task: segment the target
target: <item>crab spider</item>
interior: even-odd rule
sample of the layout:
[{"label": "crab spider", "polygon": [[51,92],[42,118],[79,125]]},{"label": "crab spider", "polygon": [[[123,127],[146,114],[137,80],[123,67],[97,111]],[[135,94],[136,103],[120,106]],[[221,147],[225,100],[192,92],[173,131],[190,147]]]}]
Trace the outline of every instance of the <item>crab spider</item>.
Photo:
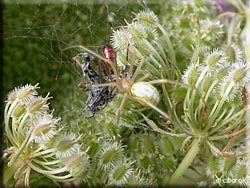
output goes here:
[{"label": "crab spider", "polygon": [[[139,73],[141,68],[144,64],[145,60],[143,56],[135,47],[131,46],[128,47],[128,50],[138,57],[139,57],[140,61],[136,67],[134,64],[134,62],[128,63],[128,57],[126,57],[126,63],[125,69],[118,75],[117,65],[114,60],[112,60],[102,55],[97,54],[89,49],[81,45],[75,45],[77,46],[72,46],[65,49],[74,48],[79,48],[85,51],[87,53],[81,53],[82,56],[84,56],[83,61],[77,60],[78,54],[73,59],[81,68],[84,74],[88,76],[91,84],[81,84],[81,87],[86,90],[90,91],[89,100],[95,101],[95,103],[89,103],[90,107],[90,111],[93,110],[92,117],[100,110],[104,108],[108,103],[114,97],[117,92],[124,94],[117,112],[117,123],[119,123],[120,116],[124,105],[128,97],[133,99],[137,101],[141,104],[149,107],[155,110],[167,119],[171,119],[170,115],[167,114],[157,107],[157,105],[160,100],[160,95],[156,88],[151,84],[164,83],[171,83],[171,81],[166,79],[155,80],[150,82],[139,81],[139,83],[135,80]],[[98,61],[102,61],[108,68],[108,78],[103,78],[103,76],[95,72],[95,79],[92,78],[89,72],[93,71],[89,65],[90,60]],[[100,90],[96,91],[97,88],[106,88],[107,91]],[[114,51],[108,51],[113,54],[111,57],[114,58]],[[99,66],[102,63],[98,62]],[[92,95],[94,91],[95,95]],[[105,49],[106,45],[103,51],[103,53]]]}]

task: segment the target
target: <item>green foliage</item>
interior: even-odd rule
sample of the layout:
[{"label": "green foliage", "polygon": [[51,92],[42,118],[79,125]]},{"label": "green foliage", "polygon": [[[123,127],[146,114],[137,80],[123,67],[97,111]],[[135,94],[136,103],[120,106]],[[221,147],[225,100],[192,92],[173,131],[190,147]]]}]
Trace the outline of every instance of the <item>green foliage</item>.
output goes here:
[{"label": "green foliage", "polygon": [[[44,14],[35,14],[42,22],[36,22],[29,17],[24,23],[32,24],[25,36],[29,38],[31,47],[37,46],[39,54],[30,60],[30,55],[19,49],[23,39],[19,37],[20,43],[11,47],[9,36],[18,36],[18,33],[10,34],[10,29],[6,28],[5,40],[7,41],[6,52],[15,51],[14,56],[6,55],[5,61],[14,63],[16,58],[23,59],[23,68],[28,70],[31,65],[24,62],[57,62],[34,70],[33,77],[21,74],[18,66],[12,70],[16,80],[15,84],[19,84],[18,80],[25,82],[47,84],[45,90],[50,90],[55,98],[52,104],[56,111],[50,110],[48,100],[52,101],[49,96],[41,97],[37,94],[38,85],[26,85],[15,89],[8,94],[5,109],[5,133],[7,145],[4,151],[4,184],[29,186],[37,183],[40,178],[47,177],[46,182],[54,181],[59,185],[66,183],[96,185],[138,185],[183,184],[191,182],[200,185],[249,185],[249,159],[245,144],[245,133],[249,134],[249,89],[250,77],[249,52],[250,40],[249,33],[245,32],[250,26],[249,8],[239,1],[233,4],[236,8],[234,14],[221,12],[217,16],[212,8],[216,5],[209,1],[169,1],[157,11],[168,12],[168,14],[158,14],[147,7],[133,14],[128,13],[128,18],[123,21],[122,12],[116,15],[120,20],[116,23],[105,13],[111,13],[111,10],[105,12],[102,6],[92,4],[76,11],[70,4],[64,4],[59,12],[66,16],[59,15],[55,5],[50,8],[42,5],[31,10],[54,12],[50,16],[60,17],[60,23],[67,23],[66,17],[73,17],[71,24],[60,25],[41,18]],[[80,112],[87,98],[87,94],[75,88],[78,81],[82,82],[85,78],[73,80],[73,74],[64,70],[58,77],[58,84],[55,88],[48,73],[52,71],[56,73],[58,64],[74,66],[70,59],[76,54],[71,50],[63,50],[71,45],[92,43],[99,45],[90,35],[98,32],[94,37],[101,38],[111,35],[110,40],[116,51],[118,63],[115,83],[118,91],[117,96],[93,118],[84,118]],[[76,30],[88,21],[93,10],[110,18],[109,23],[97,22],[92,31],[83,36]],[[41,41],[38,37],[40,31],[32,28],[51,25],[51,30],[44,30]],[[123,76],[127,62],[133,67],[131,78]],[[133,83],[127,92],[120,83],[126,79]],[[40,45],[50,46],[43,57]],[[10,65],[5,70],[7,74],[6,83],[10,82]],[[115,11],[116,5],[104,5]],[[46,41],[52,34],[56,34],[55,39]],[[119,25],[110,32],[109,28],[115,24]],[[39,79],[41,70],[46,76]],[[9,20],[11,10],[4,17]],[[58,118],[54,118],[54,113],[62,118],[60,122]],[[8,5],[9,10],[17,8],[12,5]],[[73,36],[65,33],[77,33]],[[240,24],[235,24],[236,17]],[[40,41],[34,44],[32,40]],[[50,58],[44,61],[44,57]],[[76,67],[75,72],[80,71]],[[139,84],[140,87],[132,87]]]}]

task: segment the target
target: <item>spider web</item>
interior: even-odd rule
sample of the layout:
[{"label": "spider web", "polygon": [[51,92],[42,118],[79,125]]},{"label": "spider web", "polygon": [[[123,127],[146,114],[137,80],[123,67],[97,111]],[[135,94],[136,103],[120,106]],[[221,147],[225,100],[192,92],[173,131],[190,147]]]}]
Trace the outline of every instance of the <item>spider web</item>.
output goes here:
[{"label": "spider web", "polygon": [[81,72],[77,70],[72,61],[72,57],[81,51],[79,49],[63,50],[67,47],[75,45],[84,45],[99,54],[104,44],[108,43],[113,30],[114,30],[125,24],[125,20],[131,21],[134,12],[138,12],[146,7],[150,8],[156,5],[158,9],[160,4],[155,4],[151,2],[146,3],[141,1],[136,2],[128,1],[68,1],[71,3],[65,3],[65,1],[31,1],[19,0],[13,1],[9,0],[5,0],[3,16],[4,22],[3,26],[4,30],[4,76],[3,80],[4,88],[4,99],[6,99],[7,93],[15,87],[29,83],[34,84],[39,83],[41,88],[39,92],[44,96],[49,91],[53,97],[62,102],[59,106],[62,106],[65,98],[76,98],[83,97],[74,92],[82,78]]}]

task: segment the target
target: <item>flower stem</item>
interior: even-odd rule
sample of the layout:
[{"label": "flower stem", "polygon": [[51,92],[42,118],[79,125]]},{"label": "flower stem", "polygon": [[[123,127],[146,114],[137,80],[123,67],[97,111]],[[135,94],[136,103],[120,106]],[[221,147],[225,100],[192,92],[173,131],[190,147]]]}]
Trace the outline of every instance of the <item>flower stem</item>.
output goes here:
[{"label": "flower stem", "polygon": [[3,170],[4,172],[3,177],[3,181],[4,185],[9,185],[13,183],[14,179],[14,175],[18,169],[19,168],[23,165],[21,164],[25,164],[24,163],[21,158],[18,158],[12,165],[8,165],[6,164],[8,163],[4,164],[4,168]]},{"label": "flower stem", "polygon": [[169,181],[169,184],[176,184],[176,183],[183,175],[191,164],[195,158],[199,151],[199,146],[200,140],[197,138],[193,140],[192,145],[186,156],[184,158],[176,170],[171,177]]},{"label": "flower stem", "polygon": [[12,112],[14,108],[18,104],[18,100],[15,100],[10,106],[9,102],[8,104],[6,104],[4,115],[5,131],[7,137],[11,143],[11,144],[16,146],[18,145],[15,140],[12,134],[11,133],[9,122],[11,115]]},{"label": "flower stem", "polygon": [[19,157],[22,153],[23,151],[27,146],[30,142],[32,131],[33,133],[33,129],[31,129],[28,133],[25,140],[24,140],[22,144],[18,150],[16,154],[13,155],[13,156],[8,163],[9,167],[10,166],[14,163],[15,163],[15,162]]},{"label": "flower stem", "polygon": [[176,64],[176,61],[175,52],[171,41],[166,30],[159,24],[157,24],[158,28],[160,29],[163,34],[163,36],[166,38],[164,38],[166,41],[169,53],[170,58],[173,63]]},{"label": "flower stem", "polygon": [[[248,92],[247,93],[247,109],[245,117],[246,122],[247,122],[246,126],[248,129],[248,131],[246,133],[246,152],[248,153],[247,156],[247,160],[249,164],[250,162],[250,129],[249,131],[250,127],[250,120],[249,122],[250,116],[250,83],[246,85],[246,86]],[[246,171],[247,175],[250,176],[250,168],[248,164]]]}]

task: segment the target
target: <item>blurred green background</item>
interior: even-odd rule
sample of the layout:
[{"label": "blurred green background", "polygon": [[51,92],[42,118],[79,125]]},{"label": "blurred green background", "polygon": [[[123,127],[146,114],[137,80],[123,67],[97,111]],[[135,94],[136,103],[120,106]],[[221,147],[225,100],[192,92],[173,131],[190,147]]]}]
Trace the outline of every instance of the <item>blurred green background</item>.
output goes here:
[{"label": "blurred green background", "polygon": [[64,48],[74,45],[83,45],[98,53],[102,50],[103,45],[108,42],[112,33],[112,29],[117,29],[118,26],[123,26],[126,20],[131,21],[134,13],[149,7],[159,16],[162,6],[158,3],[152,3],[146,4],[141,1],[131,2],[133,1],[123,1],[123,3],[109,3],[109,1],[98,1],[98,3],[84,3],[78,4],[77,1],[70,3],[62,3],[52,4],[47,2],[30,4],[26,4],[18,2],[12,3],[5,2],[3,16],[4,22],[3,26],[4,32],[4,63],[3,92],[4,100],[6,100],[7,94],[15,87],[29,83],[34,84],[39,83],[40,88],[39,94],[44,96],[49,92],[54,99],[50,101],[52,108],[56,109],[54,113],[59,114],[66,110],[66,103],[76,103],[83,107],[85,103],[86,95],[76,87],[82,79],[81,73],[76,70],[71,58],[81,50],[77,49],[72,49],[64,51]]}]

